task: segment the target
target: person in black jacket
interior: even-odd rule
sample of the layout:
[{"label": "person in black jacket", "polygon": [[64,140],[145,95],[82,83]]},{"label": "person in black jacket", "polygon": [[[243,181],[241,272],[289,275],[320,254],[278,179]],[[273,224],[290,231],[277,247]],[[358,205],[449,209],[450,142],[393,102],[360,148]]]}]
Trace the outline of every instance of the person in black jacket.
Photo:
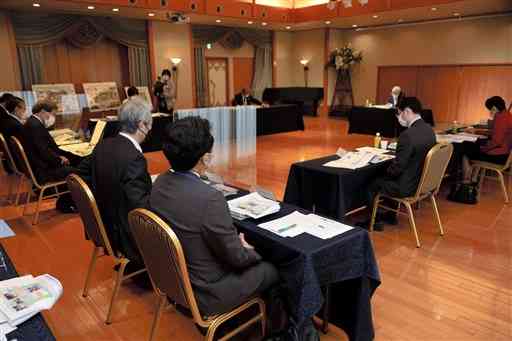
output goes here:
[{"label": "person in black jacket", "polygon": [[232,103],[232,105],[236,106],[237,105],[262,105],[262,102],[257,99],[251,95],[250,91],[246,90],[248,89],[243,88],[240,93],[236,94]]},{"label": "person in black jacket", "polygon": [[[24,101],[20,98],[12,96],[7,96],[8,100],[3,103],[0,110],[5,111],[0,114],[0,131],[7,143],[10,150],[12,150],[11,143],[11,136],[15,136],[18,140],[23,141],[23,125],[26,119],[26,107]],[[12,173],[11,167],[5,158],[3,164],[5,170],[10,174]]]},{"label": "person in black jacket", "polygon": [[8,112],[5,108],[5,105],[8,100],[14,98],[15,96],[10,93],[3,93],[0,97],[0,118],[1,118],[8,114]]},{"label": "person in black jacket", "polygon": [[272,264],[262,261],[262,257],[246,242],[243,234],[238,234],[230,215],[227,203],[222,193],[202,181],[198,175],[206,168],[208,158],[214,142],[208,121],[198,117],[189,117],[176,121],[169,130],[167,140],[164,144],[164,152],[172,168],[158,177],[153,188],[150,201],[152,210],[168,222],[179,239],[183,247],[190,277],[201,313],[207,315],[222,313],[234,308],[255,295],[263,292],[278,280],[278,272]]},{"label": "person in black jacket", "polygon": [[130,272],[135,271],[143,267],[143,261],[129,228],[128,219],[128,213],[132,210],[138,208],[149,208],[149,200],[152,184],[147,168],[147,163],[140,146],[152,127],[152,117],[148,103],[139,98],[134,98],[120,106],[118,116],[121,131],[117,136],[102,140],[96,147],[91,156],[83,161],[79,166],[79,173],[90,186],[93,192],[110,241],[115,251],[119,251],[129,259]]},{"label": "person in black jacket", "polygon": [[[401,125],[408,128],[400,134],[397,145],[396,156],[388,167],[386,175],[378,178],[369,186],[368,192],[367,203],[368,207],[373,208],[373,200],[378,193],[396,197],[406,197],[414,195],[418,187],[426,156],[430,150],[436,143],[436,136],[431,126],[422,120],[420,115],[422,108],[420,101],[414,97],[404,97],[398,105],[398,112],[397,119]],[[374,228],[381,231],[383,222],[396,224],[396,214],[393,212],[386,212],[386,214],[378,215]],[[367,226],[369,221],[362,224]]]}]

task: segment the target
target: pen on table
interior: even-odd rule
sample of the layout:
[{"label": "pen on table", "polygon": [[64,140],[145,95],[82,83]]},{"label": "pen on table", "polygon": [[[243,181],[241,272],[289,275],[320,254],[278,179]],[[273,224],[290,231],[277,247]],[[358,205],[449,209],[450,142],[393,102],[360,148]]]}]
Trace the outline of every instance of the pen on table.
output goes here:
[{"label": "pen on table", "polygon": [[282,228],[277,230],[278,233],[282,233],[297,226],[297,224],[292,224],[292,225],[285,227]]}]

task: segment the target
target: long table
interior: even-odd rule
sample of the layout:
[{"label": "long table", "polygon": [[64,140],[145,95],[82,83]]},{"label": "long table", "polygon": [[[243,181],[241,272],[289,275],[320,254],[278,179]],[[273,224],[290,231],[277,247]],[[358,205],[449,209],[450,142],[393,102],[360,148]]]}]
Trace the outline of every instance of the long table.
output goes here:
[{"label": "long table", "polygon": [[[159,115],[155,115],[153,118],[152,130],[148,134],[145,140],[141,145],[141,147],[144,153],[148,152],[152,152],[162,150],[162,145],[163,137],[168,125],[172,123],[172,116],[166,116],[161,114]],[[119,121],[115,119],[109,119],[105,128],[103,138],[113,137],[119,133],[120,129]],[[92,132],[98,120],[99,119],[90,119],[88,125],[88,129]]]},{"label": "long table", "polygon": [[282,217],[297,210],[303,213],[309,212],[283,202],[278,213],[259,219],[234,220],[239,231],[245,234],[246,238],[266,260],[274,264],[278,269],[281,281],[286,293],[291,315],[296,323],[300,324],[320,311],[325,301],[322,288],[329,288],[328,314],[329,322],[343,329],[352,341],[373,341],[374,335],[371,307],[371,297],[380,283],[380,274],[368,232],[360,228],[356,228],[330,239],[323,240],[304,233],[294,238],[284,238],[258,227],[259,224]]},{"label": "long table", "polygon": [[[404,129],[398,122],[396,118],[397,110],[395,109],[386,109],[374,107],[367,107],[353,106],[348,116],[349,124],[349,128],[348,133],[375,135],[376,133],[380,133],[382,137],[393,138],[398,136]],[[434,126],[434,119],[432,110],[426,109],[422,111],[421,115],[424,120],[431,125]]]},{"label": "long table", "polygon": [[313,210],[317,213],[337,219],[342,220],[348,212],[366,205],[366,189],[369,183],[380,174],[384,174],[385,170],[388,166],[390,162],[385,162],[353,170],[340,168],[324,167],[324,163],[338,159],[339,157],[335,155],[329,156],[292,164],[290,169],[284,196],[284,202],[295,205],[304,209]]},{"label": "long table", "polygon": [[281,88],[266,88],[262,95],[262,100],[270,105],[285,104],[297,104],[304,115],[318,116],[317,114],[319,103],[324,97],[324,93],[323,88],[317,87],[283,87]]},{"label": "long table", "polygon": [[[23,323],[17,326],[17,329],[6,335],[8,340],[29,341],[55,341],[56,339],[47,324],[42,315],[39,313]],[[11,260],[2,245],[0,243],[0,252],[3,256],[5,263],[5,268],[1,267],[0,270],[0,280],[6,280],[19,276]]]},{"label": "long table", "polygon": [[261,107],[257,109],[257,136],[264,135],[273,134],[300,130],[304,130],[304,122],[302,112],[298,105],[294,104],[284,104],[280,105],[275,105],[268,107]]}]

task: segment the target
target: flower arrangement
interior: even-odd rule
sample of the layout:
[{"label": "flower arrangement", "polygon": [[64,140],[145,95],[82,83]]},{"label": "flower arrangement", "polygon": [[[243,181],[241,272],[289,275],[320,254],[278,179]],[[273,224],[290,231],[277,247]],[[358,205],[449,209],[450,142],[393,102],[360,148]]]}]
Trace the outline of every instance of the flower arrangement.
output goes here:
[{"label": "flower arrangement", "polygon": [[355,63],[360,63],[362,59],[362,55],[361,51],[354,50],[350,44],[348,44],[340,49],[336,48],[330,55],[328,60],[327,67],[334,67],[338,70],[349,70]]}]

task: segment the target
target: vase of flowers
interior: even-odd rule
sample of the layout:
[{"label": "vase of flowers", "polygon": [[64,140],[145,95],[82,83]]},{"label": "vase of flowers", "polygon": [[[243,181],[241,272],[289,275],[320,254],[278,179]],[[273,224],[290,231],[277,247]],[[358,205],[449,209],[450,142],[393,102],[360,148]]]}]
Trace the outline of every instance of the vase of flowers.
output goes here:
[{"label": "vase of flowers", "polygon": [[331,52],[326,67],[332,67],[336,69],[337,77],[331,105],[329,112],[330,116],[346,116],[353,106],[353,96],[350,71],[353,66],[360,63],[362,60],[362,55],[361,51],[356,51],[349,43],[342,48],[338,48]]}]

